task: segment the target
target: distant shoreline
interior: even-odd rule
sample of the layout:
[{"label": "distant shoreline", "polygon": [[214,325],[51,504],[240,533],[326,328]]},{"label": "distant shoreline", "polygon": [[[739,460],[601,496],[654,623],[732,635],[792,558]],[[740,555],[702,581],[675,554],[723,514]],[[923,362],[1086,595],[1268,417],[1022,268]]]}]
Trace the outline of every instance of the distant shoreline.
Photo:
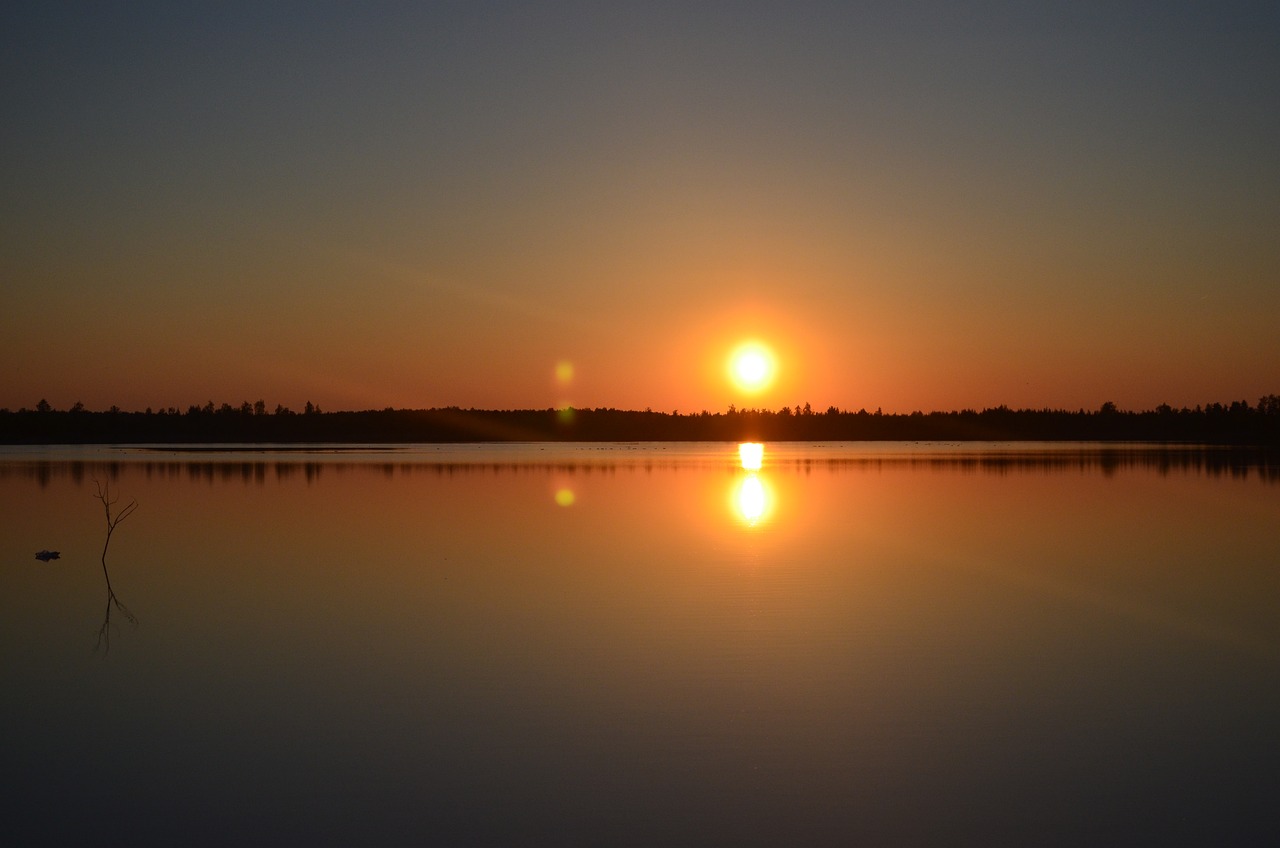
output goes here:
[{"label": "distant shoreline", "polygon": [[197,445],[210,453],[222,445],[271,445],[273,450],[286,450],[295,445],[334,445],[473,444],[516,442],[895,441],[1077,441],[1280,446],[1280,395],[1267,395],[1254,405],[1244,401],[1176,409],[1164,405],[1144,412],[1123,411],[1108,403],[1093,411],[987,409],[905,414],[829,409],[821,413],[806,407],[689,413],[603,409],[481,410],[459,408],[322,412],[263,411],[262,405],[191,407],[185,412],[54,410],[43,404],[35,410],[0,410],[0,444]]}]

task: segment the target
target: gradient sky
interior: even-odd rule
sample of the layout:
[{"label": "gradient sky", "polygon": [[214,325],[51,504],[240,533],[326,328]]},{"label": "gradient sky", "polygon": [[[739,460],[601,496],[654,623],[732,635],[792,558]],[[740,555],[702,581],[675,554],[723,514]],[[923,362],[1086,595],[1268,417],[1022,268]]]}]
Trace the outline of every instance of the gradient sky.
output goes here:
[{"label": "gradient sky", "polygon": [[[993,406],[1143,408],[1256,398],[1280,390],[1280,8],[1272,2],[894,3],[860,3],[5,3],[0,15],[0,406],[161,407],[246,400],[325,408],[609,406],[689,411],[803,404],[901,411]],[[772,389],[750,397],[729,385],[724,357],[747,336],[772,344],[780,366]]]}]

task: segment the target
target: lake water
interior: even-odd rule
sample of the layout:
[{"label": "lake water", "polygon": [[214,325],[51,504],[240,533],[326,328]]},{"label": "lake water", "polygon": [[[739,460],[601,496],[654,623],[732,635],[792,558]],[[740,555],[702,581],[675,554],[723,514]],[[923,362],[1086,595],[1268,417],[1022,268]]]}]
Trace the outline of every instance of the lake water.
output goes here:
[{"label": "lake water", "polygon": [[[3,747],[2,833],[6,844],[657,845],[1276,844],[1280,804],[1280,470],[1266,461],[1225,451],[1077,445],[840,444],[767,445],[758,471],[730,444],[432,446],[227,452],[88,448],[0,448],[0,741]],[[101,557],[107,527],[96,485],[139,508],[116,528],[105,559],[118,607],[108,598]],[[48,564],[32,557],[43,548],[61,552]]]}]

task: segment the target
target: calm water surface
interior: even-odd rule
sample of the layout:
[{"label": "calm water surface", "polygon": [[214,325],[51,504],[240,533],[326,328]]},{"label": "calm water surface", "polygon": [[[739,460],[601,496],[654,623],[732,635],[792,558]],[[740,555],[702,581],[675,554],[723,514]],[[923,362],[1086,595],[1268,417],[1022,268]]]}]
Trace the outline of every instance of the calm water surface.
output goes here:
[{"label": "calm water surface", "polygon": [[[769,444],[758,471],[746,469],[735,444],[462,446],[278,452],[4,448],[0,455],[0,743],[3,747],[3,838],[7,844],[219,844],[648,845],[1267,844],[1280,833],[1280,477],[1274,464],[1217,452],[1063,445]],[[100,556],[106,528],[94,481],[140,507],[113,535],[106,559],[119,607],[109,604]],[[32,556],[46,547],[62,554],[47,565]]]}]

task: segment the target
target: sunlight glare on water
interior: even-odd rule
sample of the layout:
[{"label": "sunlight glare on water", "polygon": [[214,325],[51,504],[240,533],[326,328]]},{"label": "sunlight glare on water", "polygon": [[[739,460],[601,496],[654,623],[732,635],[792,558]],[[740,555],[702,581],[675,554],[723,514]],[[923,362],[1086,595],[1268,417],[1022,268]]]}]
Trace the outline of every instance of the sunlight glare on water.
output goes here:
[{"label": "sunlight glare on water", "polygon": [[741,518],[749,524],[754,526],[763,518],[767,510],[768,502],[767,494],[764,486],[757,474],[751,473],[742,479],[737,489],[736,505]]},{"label": "sunlight glare on water", "polygon": [[762,480],[759,473],[763,465],[764,444],[748,442],[739,444],[739,456],[741,467],[747,473],[736,482],[732,491],[732,502],[736,513],[740,520],[751,526],[756,526],[766,517],[770,509],[771,499],[770,491]]},{"label": "sunlight glare on water", "polygon": [[[1276,619],[1280,468],[1198,449],[771,443],[768,449],[712,443],[423,446],[283,451],[81,448],[0,457],[0,599],[0,745],[13,780],[6,788],[6,844],[80,844],[146,823],[141,844],[191,844],[194,834],[286,834],[308,844],[700,844],[712,829],[730,845],[1035,844],[1048,832],[1062,844],[1123,844],[1138,829],[1159,845],[1263,845],[1273,829],[1280,624]],[[105,528],[93,481],[141,507],[110,540],[110,590],[100,561]],[[109,590],[137,617],[134,625],[113,611]],[[95,649],[102,628],[113,632],[109,652]],[[76,816],[49,812],[75,797]],[[49,564],[33,557],[46,547],[62,554]]]}]

